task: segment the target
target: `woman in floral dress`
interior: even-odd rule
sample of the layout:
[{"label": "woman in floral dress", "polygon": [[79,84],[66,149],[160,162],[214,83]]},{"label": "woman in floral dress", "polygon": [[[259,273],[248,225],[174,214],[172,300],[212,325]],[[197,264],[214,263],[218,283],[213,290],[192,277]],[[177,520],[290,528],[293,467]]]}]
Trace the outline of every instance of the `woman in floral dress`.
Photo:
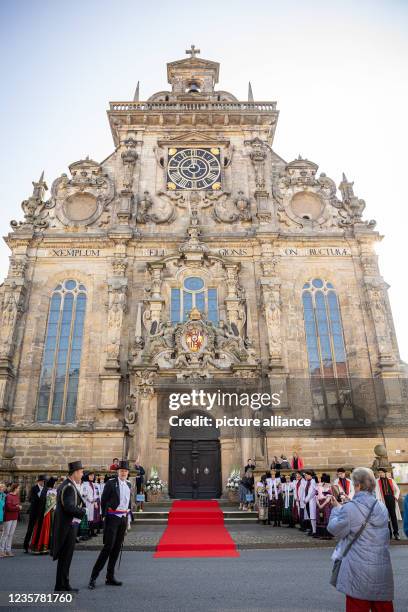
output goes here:
[{"label": "woman in floral dress", "polygon": [[35,524],[30,546],[31,552],[34,554],[44,554],[49,553],[51,546],[52,529],[54,513],[56,505],[57,491],[55,487],[57,479],[52,477],[47,481],[41,494],[40,503],[40,512],[39,517]]}]

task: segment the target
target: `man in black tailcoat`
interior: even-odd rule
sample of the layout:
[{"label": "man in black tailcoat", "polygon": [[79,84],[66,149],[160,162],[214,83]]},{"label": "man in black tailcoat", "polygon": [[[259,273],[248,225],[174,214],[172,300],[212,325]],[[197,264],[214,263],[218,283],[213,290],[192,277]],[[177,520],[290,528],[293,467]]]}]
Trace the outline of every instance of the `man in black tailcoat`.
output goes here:
[{"label": "man in black tailcoat", "polygon": [[55,587],[55,591],[75,591],[79,590],[71,587],[69,579],[69,572],[75,546],[79,525],[86,512],[85,503],[81,496],[80,491],[81,480],[83,473],[83,468],[80,461],[76,461],[68,464],[68,476],[59,487],[57,491],[57,500],[54,518],[53,530],[52,551],[53,560],[58,560]]},{"label": "man in black tailcoat", "polygon": [[91,576],[88,588],[93,589],[96,587],[96,579],[108,560],[106,579],[106,584],[113,586],[121,586],[123,583],[115,578],[115,566],[119,556],[127,528],[128,520],[131,513],[131,483],[127,480],[129,472],[129,465],[128,461],[120,461],[117,470],[117,475],[107,481],[104,487],[101,502],[102,515],[104,518],[104,530],[103,547],[92,570]]},{"label": "man in black tailcoat", "polygon": [[29,513],[29,519],[26,534],[24,540],[23,546],[25,553],[28,553],[28,549],[33,532],[35,524],[39,516],[40,508],[40,497],[44,487],[46,476],[42,474],[38,476],[36,483],[31,489],[30,491],[28,500],[30,504]]}]

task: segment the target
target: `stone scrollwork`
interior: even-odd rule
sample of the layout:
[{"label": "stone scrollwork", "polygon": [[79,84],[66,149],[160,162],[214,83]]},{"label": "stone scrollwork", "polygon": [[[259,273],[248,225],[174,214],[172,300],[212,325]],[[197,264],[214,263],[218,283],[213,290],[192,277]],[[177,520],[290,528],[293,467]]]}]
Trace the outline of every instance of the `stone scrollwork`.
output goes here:
[{"label": "stone scrollwork", "polygon": [[114,185],[109,177],[103,170],[100,164],[88,158],[74,163],[69,166],[71,179],[65,173],[55,180],[51,188],[52,200],[55,204],[56,216],[63,225],[70,226],[87,226],[97,221],[108,208],[114,196]]},{"label": "stone scrollwork", "polygon": [[342,195],[342,200],[338,199],[336,194],[337,190],[335,182],[324,173],[317,177],[318,165],[300,156],[288,164],[274,181],[272,188],[272,195],[277,207],[277,216],[279,223],[291,229],[310,229],[313,225],[314,229],[327,228],[342,228],[361,223],[371,229],[375,226],[375,221],[362,222],[361,218],[365,205],[364,201],[355,197],[352,188],[353,184],[348,182],[344,175],[339,188]]},{"label": "stone scrollwork", "polygon": [[221,194],[225,197],[217,199],[214,203],[214,210],[213,215],[216,221],[224,223],[246,222],[251,221],[252,217],[250,207],[250,200],[245,196],[243,191],[239,190],[236,197],[231,201],[229,197],[228,193]]},{"label": "stone scrollwork", "polygon": [[167,195],[160,191],[156,196],[152,196],[148,191],[144,191],[143,195],[138,198],[137,207],[136,220],[138,224],[152,223],[159,224],[172,223],[176,216],[176,211],[172,201],[168,198],[166,203],[164,196]]},{"label": "stone scrollwork", "polygon": [[143,369],[134,371],[133,378],[134,388],[137,394],[141,396],[146,398],[150,397],[154,394],[154,390],[155,372],[151,370],[147,369]]}]

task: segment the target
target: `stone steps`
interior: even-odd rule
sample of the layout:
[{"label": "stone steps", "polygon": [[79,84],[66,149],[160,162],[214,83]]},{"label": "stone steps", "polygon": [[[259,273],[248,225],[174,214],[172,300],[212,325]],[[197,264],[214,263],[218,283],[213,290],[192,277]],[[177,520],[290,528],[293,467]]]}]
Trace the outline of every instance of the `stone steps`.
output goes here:
[{"label": "stone steps", "polygon": [[[134,512],[135,524],[154,525],[163,525],[167,524],[169,512],[169,510],[163,508],[163,504],[160,504],[161,508],[151,509],[151,505],[149,503],[149,508],[142,512]],[[257,512],[246,512],[237,510],[233,510],[228,507],[225,508],[221,505],[223,512],[225,524],[247,524],[256,523],[258,515]],[[231,508],[236,506],[231,503]]]}]

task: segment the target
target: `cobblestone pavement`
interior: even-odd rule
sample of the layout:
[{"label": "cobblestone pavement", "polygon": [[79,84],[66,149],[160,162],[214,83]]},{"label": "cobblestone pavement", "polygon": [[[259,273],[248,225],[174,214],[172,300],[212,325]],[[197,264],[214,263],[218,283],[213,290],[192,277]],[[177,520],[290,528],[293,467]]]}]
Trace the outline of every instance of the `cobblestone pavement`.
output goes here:
[{"label": "cobblestone pavement", "polygon": [[[286,548],[301,548],[334,547],[334,540],[329,541],[313,539],[295,528],[265,526],[256,524],[246,525],[225,525],[239,549]],[[143,550],[147,551],[154,550],[167,525],[139,525],[135,522],[132,526],[125,539],[124,550]],[[100,535],[77,545],[77,550],[99,550],[102,545],[102,533]],[[15,534],[13,547],[21,549],[26,527],[26,523],[19,523]],[[393,540],[392,545],[408,545],[408,540],[401,534],[401,540],[397,542]],[[400,533],[403,533],[401,524]]]}]

